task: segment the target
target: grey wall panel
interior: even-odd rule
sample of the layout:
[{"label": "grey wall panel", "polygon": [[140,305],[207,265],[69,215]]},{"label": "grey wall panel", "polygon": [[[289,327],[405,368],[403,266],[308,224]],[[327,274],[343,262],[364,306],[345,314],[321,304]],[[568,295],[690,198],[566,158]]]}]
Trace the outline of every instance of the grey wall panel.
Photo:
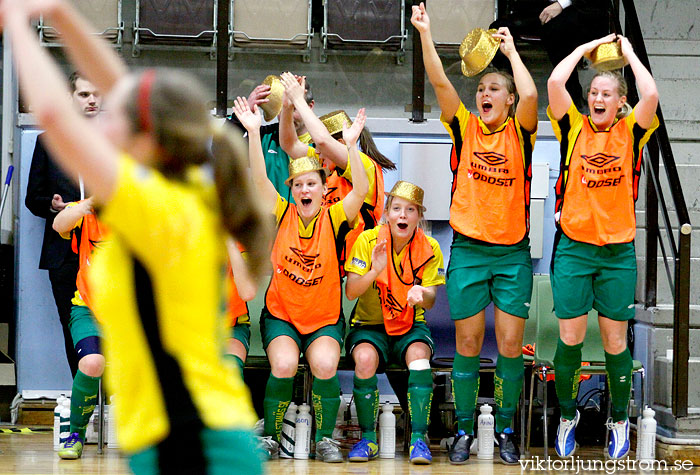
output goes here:
[{"label": "grey wall panel", "polygon": [[71,388],[72,380],[64,349],[62,330],[52,293],[47,271],[38,268],[44,228],[44,219],[34,216],[24,205],[27,183],[35,141],[39,131],[33,130],[20,130],[15,137],[20,137],[19,148],[15,153],[16,160],[19,164],[19,196],[16,256],[16,283],[18,287],[17,296],[17,349],[16,358],[18,391],[29,390],[66,390]]}]

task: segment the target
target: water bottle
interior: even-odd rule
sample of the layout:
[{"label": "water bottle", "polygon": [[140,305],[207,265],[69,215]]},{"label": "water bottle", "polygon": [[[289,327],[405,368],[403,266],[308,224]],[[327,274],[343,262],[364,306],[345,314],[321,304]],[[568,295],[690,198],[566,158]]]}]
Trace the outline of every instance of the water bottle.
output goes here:
[{"label": "water bottle", "polygon": [[[70,400],[66,400],[63,404],[60,411],[59,428],[60,433],[59,438],[59,443],[61,447],[70,436],[70,416],[71,412],[70,407]],[[66,402],[68,403],[66,406]]]},{"label": "water bottle", "polygon": [[280,445],[279,458],[286,458],[290,459],[294,457],[295,437],[295,428],[297,413],[297,407],[295,403],[291,402],[285,413],[282,424],[282,429],[280,437]]},{"label": "water bottle", "polygon": [[114,396],[111,396],[109,408],[106,414],[107,416],[107,447],[111,449],[115,449],[119,448],[117,437],[117,431],[115,419],[115,413]]},{"label": "water bottle", "polygon": [[60,414],[63,404],[63,400],[66,400],[65,396],[61,394],[57,399],[55,408],[54,409],[53,432],[53,447],[55,451],[60,450]]},{"label": "water bottle", "polygon": [[379,456],[381,458],[395,458],[396,423],[396,419],[393,413],[393,406],[387,402],[382,407],[382,411],[379,417],[379,429],[380,433]]},{"label": "water bottle", "polygon": [[483,404],[480,409],[480,414],[478,418],[478,450],[477,459],[483,459],[492,460],[494,453],[494,418],[492,414],[492,408],[487,404]]},{"label": "water bottle", "polygon": [[296,417],[294,445],[294,459],[300,459],[304,460],[309,458],[311,429],[311,422],[310,407],[306,404],[302,404]]},{"label": "water bottle", "polygon": [[655,460],[655,452],[656,430],[657,424],[654,418],[655,411],[647,406],[646,406],[643,412],[643,417],[641,421],[639,433],[637,453],[637,460],[644,461],[651,461]]}]

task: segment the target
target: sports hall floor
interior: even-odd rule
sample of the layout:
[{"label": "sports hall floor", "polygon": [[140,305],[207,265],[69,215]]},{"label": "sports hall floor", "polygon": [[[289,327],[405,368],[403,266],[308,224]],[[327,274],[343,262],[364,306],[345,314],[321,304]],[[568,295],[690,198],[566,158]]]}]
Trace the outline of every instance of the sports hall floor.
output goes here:
[{"label": "sports hall floor", "polygon": [[[128,474],[127,466],[124,458],[120,456],[117,450],[105,448],[104,455],[97,455],[97,445],[88,445],[79,461],[60,460],[52,448],[52,432],[41,432],[28,434],[15,433],[11,434],[0,433],[0,474]],[[274,460],[267,463],[267,471],[271,474],[300,475],[324,475],[347,474],[390,475],[455,474],[462,473],[482,475],[497,475],[527,473],[536,473],[536,470],[524,470],[519,466],[507,466],[499,462],[497,454],[493,462],[478,460],[474,454],[467,464],[461,466],[449,465],[446,453],[433,445],[433,464],[426,466],[409,465],[407,455],[398,451],[396,459],[381,459],[365,463],[350,463],[330,464],[308,460]],[[604,460],[602,447],[585,447],[576,452],[581,460]],[[598,471],[597,473],[619,474],[628,473],[653,473],[646,471],[631,471],[618,469],[613,471]],[[700,473],[700,468],[695,468],[688,471],[676,471],[679,475]],[[534,456],[542,456],[542,448],[532,450]],[[577,471],[553,470],[563,474],[575,474]],[[658,473],[674,473],[670,470]],[[562,468],[554,464],[553,469]],[[559,458],[552,458],[552,463]],[[579,474],[587,473],[581,470]]]}]

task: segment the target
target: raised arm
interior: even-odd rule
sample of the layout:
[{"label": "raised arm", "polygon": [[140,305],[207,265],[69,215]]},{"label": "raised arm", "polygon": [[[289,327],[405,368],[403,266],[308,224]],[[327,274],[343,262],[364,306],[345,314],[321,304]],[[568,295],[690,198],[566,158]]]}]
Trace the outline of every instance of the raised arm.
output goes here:
[{"label": "raised arm", "polygon": [[286,92],[283,94],[283,106],[279,118],[280,144],[287,155],[293,159],[307,156],[308,146],[299,140],[296,131],[293,120],[294,107]]},{"label": "raised arm", "polygon": [[30,14],[36,16],[40,13],[49,18],[55,28],[59,31],[71,62],[77,66],[78,70],[104,94],[108,93],[120,79],[128,74],[127,66],[111,46],[91,33],[94,29],[71,4],[62,0],[26,0],[26,4]]},{"label": "raised arm", "polygon": [[430,27],[430,21],[425,9],[424,3],[422,1],[419,6],[412,6],[412,11],[411,22],[420,34],[424,64],[429,80],[435,91],[442,114],[442,118],[447,122],[451,122],[457,111],[460,103],[460,99],[455,89],[449,80],[446,75],[441,61],[438,55],[433,42]]},{"label": "raised arm", "polygon": [[249,156],[249,160],[253,182],[260,194],[263,204],[263,209],[273,212],[278,194],[273,184],[268,178],[265,165],[260,136],[261,116],[259,108],[255,107],[253,112],[249,107],[247,101],[239,96],[234,102],[233,110],[235,115],[248,132]]},{"label": "raised arm", "polygon": [[70,233],[71,230],[75,227],[76,223],[86,215],[93,212],[93,199],[90,197],[78,203],[74,206],[66,207],[55,216],[52,227],[57,232],[63,236]]},{"label": "raised arm", "polygon": [[547,84],[548,90],[549,106],[553,115],[556,120],[563,118],[572,103],[572,99],[565,86],[568,79],[582,57],[593,51],[598,45],[610,42],[615,39],[615,34],[610,34],[605,37],[589,42],[579,46],[556,66],[551,74]]},{"label": "raised arm", "polygon": [[502,40],[500,46],[500,50],[508,59],[511,65],[516,88],[519,96],[519,101],[516,110],[516,117],[525,130],[532,132],[536,130],[538,121],[537,112],[538,93],[534,82],[529,72],[525,66],[515,47],[513,37],[507,27],[501,27],[493,37]]},{"label": "raised arm", "polygon": [[354,222],[364,201],[369,189],[369,182],[367,174],[360,157],[357,148],[357,141],[362,130],[363,130],[366,118],[364,108],[359,110],[354,122],[349,129],[345,123],[343,129],[343,138],[347,145],[347,149],[348,159],[351,166],[351,175],[353,186],[351,190],[342,201],[345,214],[350,223]]},{"label": "raised arm", "polygon": [[618,36],[623,56],[626,58],[635,76],[636,83],[640,94],[640,99],[634,108],[635,118],[640,127],[647,129],[651,126],[657,109],[659,96],[656,84],[650,72],[644,66],[636,55],[628,39],[622,36]]},{"label": "raised arm", "polygon": [[347,272],[346,293],[346,297],[350,300],[354,300],[366,292],[382,271],[386,268],[387,262],[387,256],[386,251],[387,241],[377,242],[372,251],[371,257],[372,261],[370,270],[362,276],[352,271]]},{"label": "raised arm", "polygon": [[[116,186],[118,153],[114,146],[77,111],[69,99],[70,95],[66,80],[50,56],[39,44],[35,32],[30,28],[28,3],[14,0],[6,0],[2,5],[1,17],[5,33],[11,41],[19,79],[25,98],[33,110],[39,126],[46,131],[42,137],[52,156],[69,176],[81,174],[87,186],[98,202],[105,202],[110,198]],[[72,13],[63,13],[70,18]],[[73,11],[67,7],[66,12]]]},{"label": "raised arm", "polygon": [[247,302],[255,298],[257,290],[257,284],[254,278],[251,276],[244,258],[237,244],[231,237],[226,238],[226,244],[235,284],[239,295],[242,300]]},{"label": "raised arm", "polygon": [[305,93],[305,77],[299,81],[292,73],[286,72],[281,75],[281,80],[285,87],[285,93],[293,105],[300,115],[311,137],[318,152],[335,163],[335,165],[343,169],[347,167],[348,156],[346,146],[334,139],[306,102],[304,95]]}]

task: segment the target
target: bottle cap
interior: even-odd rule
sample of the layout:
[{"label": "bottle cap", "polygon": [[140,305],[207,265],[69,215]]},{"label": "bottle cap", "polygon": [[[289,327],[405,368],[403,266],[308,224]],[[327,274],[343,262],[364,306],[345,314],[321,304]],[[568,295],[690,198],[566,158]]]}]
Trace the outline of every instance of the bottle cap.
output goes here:
[{"label": "bottle cap", "polygon": [[655,411],[651,408],[649,406],[645,406],[645,408],[643,411],[643,417],[654,417],[655,413]]},{"label": "bottle cap", "polygon": [[490,414],[492,411],[491,405],[485,404],[480,407],[481,414]]}]

